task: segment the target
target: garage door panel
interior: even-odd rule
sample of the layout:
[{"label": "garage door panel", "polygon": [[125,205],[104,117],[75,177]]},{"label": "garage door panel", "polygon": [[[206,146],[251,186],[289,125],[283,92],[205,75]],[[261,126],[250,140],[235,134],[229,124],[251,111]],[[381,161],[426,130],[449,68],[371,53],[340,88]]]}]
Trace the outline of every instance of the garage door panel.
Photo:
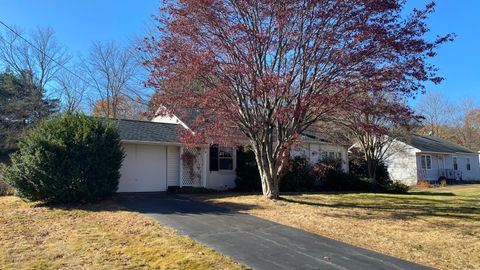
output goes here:
[{"label": "garage door panel", "polygon": [[119,192],[146,192],[165,191],[167,186],[166,181],[166,146],[144,145],[125,145],[124,148],[126,154],[121,171],[122,174],[119,185]]}]

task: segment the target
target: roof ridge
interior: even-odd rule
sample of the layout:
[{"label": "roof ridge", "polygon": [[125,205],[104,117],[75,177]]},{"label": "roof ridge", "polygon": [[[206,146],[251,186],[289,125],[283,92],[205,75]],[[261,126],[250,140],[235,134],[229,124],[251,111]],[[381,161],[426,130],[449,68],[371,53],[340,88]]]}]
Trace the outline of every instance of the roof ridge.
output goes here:
[{"label": "roof ridge", "polygon": [[[476,152],[462,145],[452,142],[451,141],[437,136],[431,135],[422,135],[414,133],[413,132],[412,136],[416,136],[420,139],[426,140],[425,143],[432,144],[440,144],[444,146],[444,147],[451,148],[451,152],[456,151],[453,153],[476,153]],[[409,144],[413,143],[410,140]]]},{"label": "roof ridge", "polygon": [[112,119],[112,120],[117,121],[121,121],[138,122],[143,123],[160,124],[169,125],[173,125],[175,126],[180,124],[172,123],[157,122],[144,120],[130,119],[120,119],[116,118],[118,119]]}]

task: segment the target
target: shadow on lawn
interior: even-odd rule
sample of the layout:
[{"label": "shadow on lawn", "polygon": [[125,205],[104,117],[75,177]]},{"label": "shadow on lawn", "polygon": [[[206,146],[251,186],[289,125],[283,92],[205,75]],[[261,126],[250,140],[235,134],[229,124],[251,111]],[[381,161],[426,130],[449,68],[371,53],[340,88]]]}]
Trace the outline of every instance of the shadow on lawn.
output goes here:
[{"label": "shadow on lawn", "polygon": [[[327,214],[339,217],[347,217],[359,219],[370,219],[375,218],[375,211],[381,211],[389,213],[389,219],[408,219],[426,217],[441,217],[474,220],[480,221],[480,200],[475,197],[458,196],[450,192],[434,192],[414,191],[404,195],[376,194],[329,192],[285,193],[278,202],[283,204],[292,203],[303,205],[341,209],[360,209],[369,210],[373,212],[355,215],[340,211]],[[257,209],[264,209],[263,205],[256,203],[228,202],[209,202],[209,199],[254,195],[261,196],[257,193],[230,193],[203,194],[183,196],[160,193],[134,194],[118,194],[109,199],[100,202],[81,204],[38,204],[36,206],[67,210],[102,211],[130,211],[148,214],[178,214],[182,215],[199,214],[220,214],[225,215]],[[323,201],[321,197],[315,197],[315,195],[332,196],[333,200],[327,200]],[[341,195],[353,195],[342,199]]]},{"label": "shadow on lawn", "polygon": [[41,202],[36,203],[31,206],[42,208],[42,207],[54,210],[62,210],[66,211],[73,210],[79,210],[95,212],[99,212],[106,211],[111,212],[120,211],[124,211],[128,209],[126,209],[115,202],[115,197],[112,196],[104,199],[92,202],[63,203]]},{"label": "shadow on lawn", "polygon": [[[480,204],[480,200],[474,199],[463,199],[448,201],[431,200],[424,198],[412,198],[404,197],[400,198],[383,196],[380,195],[367,201],[330,203],[314,202],[306,200],[282,197],[282,201],[304,205],[344,209],[362,209],[376,211],[382,211],[390,213],[392,219],[408,219],[422,217],[439,217],[456,218],[474,220],[480,220],[480,207],[474,206]],[[339,214],[344,216],[348,216],[353,218],[368,219],[373,218],[369,215],[357,215],[353,216],[345,214]]]},{"label": "shadow on lawn", "polygon": [[117,203],[132,211],[139,212],[145,214],[163,214],[186,215],[214,214],[217,215],[231,215],[237,213],[242,210],[249,210],[255,208],[260,208],[260,206],[249,204],[242,204],[235,207],[231,205],[222,205],[209,203],[203,200],[198,198],[194,195],[189,196],[170,194],[164,194],[157,196],[131,195],[120,195],[115,200]]},{"label": "shadow on lawn", "polygon": [[191,197],[173,194],[164,193],[138,193],[116,194],[108,198],[94,202],[82,203],[46,203],[38,202],[31,206],[36,207],[44,207],[50,209],[69,211],[72,210],[79,210],[93,212],[101,212],[106,211],[111,212],[124,211],[135,212],[145,214],[163,214],[190,215],[207,214],[230,215],[243,210],[249,210],[255,208],[261,208],[261,206],[250,204],[228,205],[230,204],[219,205],[206,202],[200,199],[195,199],[196,194]]},{"label": "shadow on lawn", "polygon": [[430,196],[457,196],[453,193],[449,192],[437,192],[419,191],[412,191],[407,194],[404,195],[413,195]]}]

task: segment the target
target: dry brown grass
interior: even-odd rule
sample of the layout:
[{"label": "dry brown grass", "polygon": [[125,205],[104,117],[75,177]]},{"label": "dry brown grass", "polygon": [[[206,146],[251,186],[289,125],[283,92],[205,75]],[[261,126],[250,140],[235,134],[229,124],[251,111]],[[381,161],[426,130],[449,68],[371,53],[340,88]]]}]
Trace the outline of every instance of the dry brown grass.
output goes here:
[{"label": "dry brown grass", "polygon": [[178,234],[172,230],[147,217],[137,214],[125,211],[111,201],[87,206],[77,209],[53,209],[25,202],[15,197],[0,197],[0,269],[240,269],[244,267],[187,237]]},{"label": "dry brown grass", "polygon": [[443,269],[480,269],[480,185],[466,185],[424,190],[413,190],[407,195],[371,194],[316,194],[284,195],[282,200],[276,202],[265,200],[262,196],[233,194],[227,195],[203,195],[198,198],[270,220],[302,229],[352,244],[411,261]]},{"label": "dry brown grass", "polygon": [[433,186],[429,183],[431,182],[425,181],[418,181],[417,184],[417,186],[415,187],[420,188],[429,188]]}]

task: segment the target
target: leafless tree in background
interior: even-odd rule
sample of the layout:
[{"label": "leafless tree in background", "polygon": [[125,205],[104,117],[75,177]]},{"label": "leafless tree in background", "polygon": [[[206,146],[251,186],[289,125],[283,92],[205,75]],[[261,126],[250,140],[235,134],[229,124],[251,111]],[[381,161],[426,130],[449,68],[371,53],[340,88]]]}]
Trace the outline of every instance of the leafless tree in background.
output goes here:
[{"label": "leafless tree in background", "polygon": [[416,108],[417,113],[424,117],[423,123],[424,127],[421,133],[424,133],[442,137],[446,136],[444,128],[449,125],[454,121],[455,110],[454,105],[450,103],[444,95],[440,92],[427,92],[421,99]]},{"label": "leafless tree in background", "polygon": [[[85,109],[84,104],[88,88],[89,88],[89,83],[83,79],[78,76],[66,71],[62,71],[56,76],[57,88],[57,94],[60,100],[62,101],[61,106],[62,111],[67,112],[76,112]],[[74,70],[72,67],[70,70]]]},{"label": "leafless tree in background", "polygon": [[425,95],[420,101],[417,107],[417,112],[424,117],[423,126],[419,129],[420,133],[426,134],[431,133],[431,134],[464,146],[472,150],[476,151],[480,150],[480,108],[470,98],[458,103],[450,103],[444,95],[440,92],[433,92]]},{"label": "leafless tree in background", "polygon": [[452,132],[455,136],[456,142],[472,150],[479,151],[480,149],[480,108],[473,103],[471,99],[466,99],[462,102],[456,106],[457,110],[457,115],[455,123],[451,128]]},{"label": "leafless tree in background", "polygon": [[144,89],[142,85],[141,75],[143,70],[141,66],[138,52],[134,49],[120,47],[113,42],[106,43],[94,42],[91,47],[88,56],[84,58],[82,67],[86,78],[90,81],[95,91],[98,96],[90,95],[90,102],[93,108],[98,111],[98,104],[101,104],[100,109],[104,111],[101,115],[114,118],[125,117],[121,115],[121,106],[125,99],[132,101],[139,102],[146,101]]},{"label": "leafless tree in background", "polygon": [[39,90],[43,91],[50,82],[54,81],[55,77],[59,71],[70,59],[70,57],[65,48],[61,46],[55,37],[54,31],[50,28],[37,28],[37,30],[30,34],[26,34],[22,31],[17,29],[15,31],[31,42],[30,44],[13,33],[7,31],[0,34],[0,61],[5,69],[21,76],[23,80],[33,86],[37,86]]}]

